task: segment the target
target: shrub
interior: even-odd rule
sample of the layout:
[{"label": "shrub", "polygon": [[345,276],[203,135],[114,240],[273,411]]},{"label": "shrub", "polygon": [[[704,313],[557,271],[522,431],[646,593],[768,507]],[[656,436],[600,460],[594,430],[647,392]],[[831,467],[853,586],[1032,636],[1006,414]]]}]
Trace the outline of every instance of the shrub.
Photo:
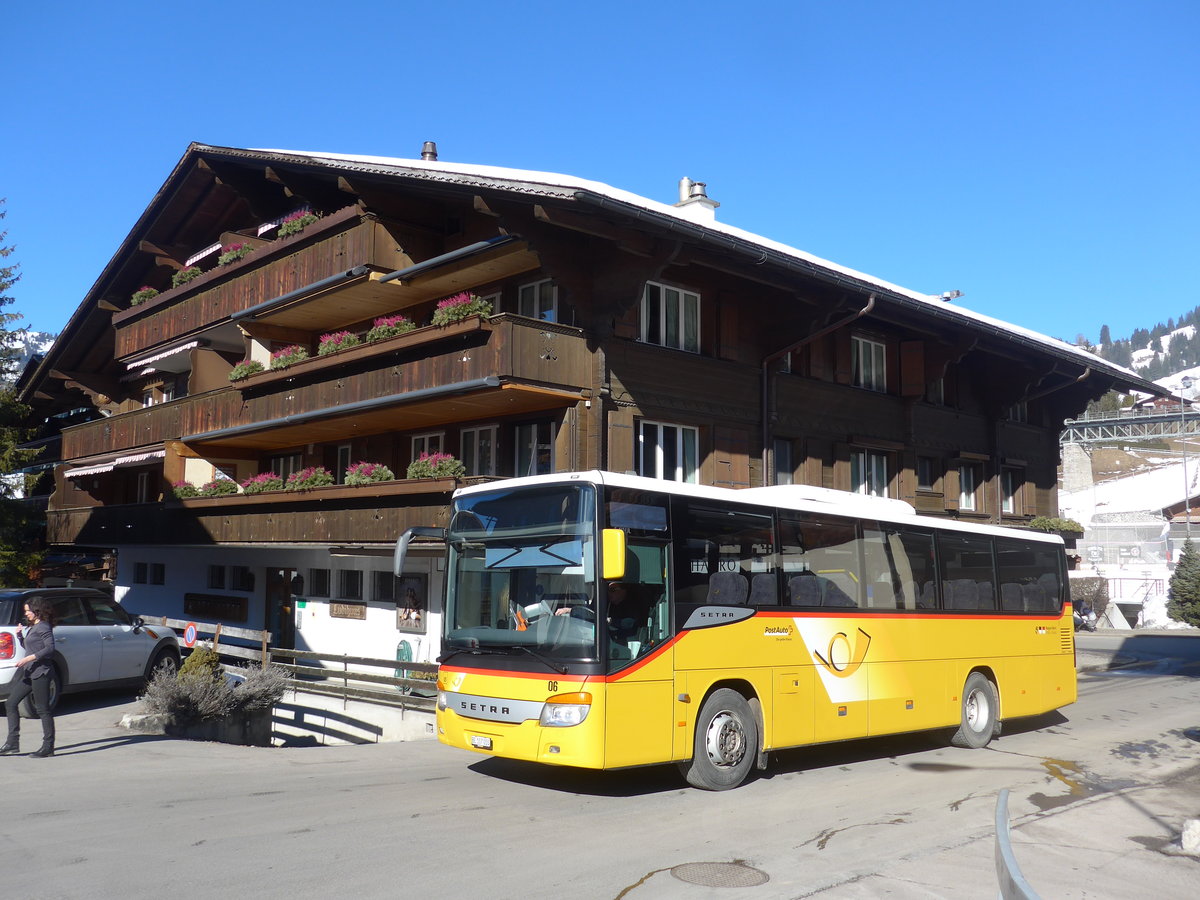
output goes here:
[{"label": "shrub", "polygon": [[282,490],[285,486],[282,477],[272,472],[264,472],[253,476],[242,482],[241,486],[244,493],[251,494]]},{"label": "shrub", "polygon": [[458,321],[474,315],[487,315],[491,313],[491,303],[465,291],[437,302],[432,318],[432,325],[443,325]]},{"label": "shrub", "polygon": [[465,465],[451,455],[443,453],[422,453],[420,457],[409,465],[406,473],[408,478],[449,477],[462,478],[465,474]]},{"label": "shrub", "polygon": [[276,351],[272,353],[270,365],[271,369],[278,369],[286,367],[309,358],[309,353],[307,349],[298,345],[292,345]]},{"label": "shrub", "polygon": [[139,305],[148,301],[158,296],[160,292],[155,288],[148,286],[144,286],[131,295],[131,306]]},{"label": "shrub", "polygon": [[229,373],[229,381],[238,381],[265,370],[264,364],[256,360],[240,360]]},{"label": "shrub", "polygon": [[362,485],[378,482],[394,480],[395,474],[386,466],[378,463],[366,462],[359,462],[352,464],[345,472],[345,484],[353,486]]},{"label": "shrub", "polygon": [[320,217],[309,210],[300,210],[290,214],[284,218],[279,227],[278,236],[283,237],[298,233],[309,225],[318,221]]},{"label": "shrub", "polygon": [[398,315],[376,318],[373,323],[373,327],[366,333],[366,340],[370,342],[392,337],[414,330],[417,325],[404,316]]},{"label": "shrub", "polygon": [[223,479],[215,479],[201,486],[198,495],[202,497],[216,497],[238,493],[238,486],[233,480]]},{"label": "shrub", "polygon": [[1046,532],[1056,533],[1061,532],[1072,532],[1082,534],[1084,530],[1083,526],[1074,520],[1055,517],[1038,516],[1033,518],[1027,526],[1031,529]]},{"label": "shrub", "polygon": [[223,675],[219,655],[208,643],[202,643],[194,648],[181,665],[178,672],[178,679],[196,679],[212,681],[222,679]]},{"label": "shrub", "polygon": [[220,255],[218,257],[218,264],[221,266],[229,265],[243,258],[253,252],[255,248],[250,244],[242,242],[238,242],[222,246]]},{"label": "shrub", "polygon": [[175,272],[172,276],[172,287],[177,287],[187,283],[200,276],[202,272],[200,268],[196,266],[191,266]]},{"label": "shrub", "polygon": [[290,676],[286,670],[279,666],[272,665],[265,668],[250,666],[238,667],[238,673],[243,676],[240,684],[235,684],[232,691],[237,710],[269,709],[279,701],[290,686]]},{"label": "shrub", "polygon": [[331,473],[323,467],[308,467],[293,473],[287,478],[286,488],[290,490],[300,490],[333,484],[334,479]]},{"label": "shrub", "polygon": [[246,711],[271,708],[282,698],[290,684],[288,673],[279,666],[257,667],[236,667],[233,673],[240,677],[232,679],[226,677],[221,667],[218,654],[207,647],[200,647],[191,653],[177,675],[156,672],[140,699],[150,712],[168,715],[179,725],[226,717]]},{"label": "shrub", "polygon": [[1167,614],[1173,620],[1200,627],[1200,557],[1193,542],[1189,539],[1185,542],[1168,585],[1168,595]]},{"label": "shrub", "polygon": [[320,335],[318,349],[318,357],[340,350],[359,345],[361,341],[358,336],[348,330]]},{"label": "shrub", "polygon": [[172,483],[171,492],[174,497],[178,499],[184,499],[193,498],[199,496],[199,489],[194,485],[186,481]]}]

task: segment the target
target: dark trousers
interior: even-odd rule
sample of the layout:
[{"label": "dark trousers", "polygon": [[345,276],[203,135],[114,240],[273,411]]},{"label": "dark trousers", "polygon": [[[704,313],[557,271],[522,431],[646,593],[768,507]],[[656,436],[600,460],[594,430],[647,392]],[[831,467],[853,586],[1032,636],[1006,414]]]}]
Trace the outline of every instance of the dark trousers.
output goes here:
[{"label": "dark trousers", "polygon": [[41,720],[43,733],[43,743],[52,747],[55,740],[55,729],[53,713],[49,704],[49,688],[51,675],[46,675],[26,680],[18,675],[6,702],[8,725],[8,742],[16,744],[19,738],[20,728],[20,717],[19,706],[26,697],[32,694],[34,706]]}]

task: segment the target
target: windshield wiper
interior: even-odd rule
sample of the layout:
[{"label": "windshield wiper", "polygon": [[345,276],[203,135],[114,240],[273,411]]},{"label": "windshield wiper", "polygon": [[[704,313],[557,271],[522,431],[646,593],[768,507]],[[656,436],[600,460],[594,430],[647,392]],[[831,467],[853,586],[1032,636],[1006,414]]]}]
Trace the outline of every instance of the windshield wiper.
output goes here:
[{"label": "windshield wiper", "polygon": [[467,653],[475,655],[509,655],[507,650],[500,649],[489,647],[481,647],[477,643],[473,646],[461,647],[448,647],[438,656],[437,661],[440,663],[445,662],[458,653]]},{"label": "windshield wiper", "polygon": [[510,653],[514,651],[523,651],[544,664],[549,668],[558,673],[564,675],[568,674],[569,670],[567,666],[557,663],[548,657],[524,645],[513,645],[510,649]]}]

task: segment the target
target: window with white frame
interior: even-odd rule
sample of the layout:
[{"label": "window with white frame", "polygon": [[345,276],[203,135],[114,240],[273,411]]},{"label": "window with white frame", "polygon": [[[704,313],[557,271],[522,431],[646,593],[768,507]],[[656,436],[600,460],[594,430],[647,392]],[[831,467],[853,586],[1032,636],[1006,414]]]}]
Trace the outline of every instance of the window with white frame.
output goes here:
[{"label": "window with white frame", "polygon": [[518,425],[515,429],[515,461],[514,474],[518,477],[530,475],[547,474],[554,472],[553,448],[554,426],[550,421]]},{"label": "window with white frame", "polygon": [[1004,467],[1001,471],[1002,512],[1009,514],[1016,514],[1020,512],[1018,508],[1019,502],[1019,492],[1024,480],[1023,470],[1012,467]]},{"label": "window with white frame", "polygon": [[142,471],[137,473],[136,488],[136,502],[141,503],[149,502],[153,499],[150,495],[151,473],[148,471]]},{"label": "window with white frame", "polygon": [[973,511],[978,509],[979,469],[975,464],[959,464],[959,510]]},{"label": "window with white frame", "polygon": [[1029,419],[1028,405],[1027,401],[1021,400],[1008,409],[1008,419],[1013,422],[1018,423],[1028,423]]},{"label": "window with white frame", "polygon": [[927,491],[934,491],[937,481],[937,468],[936,461],[933,457],[925,456],[918,456],[916,468],[918,490]]},{"label": "window with white frame", "polygon": [[698,482],[699,435],[697,429],[693,427],[641,420],[638,425],[637,437],[638,445],[638,474],[659,479],[694,483]]},{"label": "window with white frame", "polygon": [[142,405],[144,409],[155,405],[155,401],[153,389],[147,388],[142,391]]},{"label": "window with white frame", "polygon": [[640,338],[644,342],[695,353],[700,353],[700,294],[647,281],[641,306]]},{"label": "window with white frame", "polygon": [[270,457],[268,464],[270,471],[284,480],[302,468],[302,455],[298,453]]},{"label": "window with white frame", "polygon": [[358,570],[338,570],[338,599],[363,600],[363,572]]},{"label": "window with white frame", "polygon": [[550,278],[537,282],[521,285],[518,290],[518,314],[526,317],[553,322],[559,321],[557,287]]},{"label": "window with white frame", "polygon": [[856,387],[882,392],[887,391],[886,374],[886,347],[883,343],[862,336],[854,335],[851,340],[852,346],[852,383]]},{"label": "window with white frame", "polygon": [[497,425],[463,428],[460,435],[460,448],[461,460],[468,476],[484,476],[497,474]]},{"label": "window with white frame", "polygon": [[412,437],[412,460],[418,460],[423,454],[430,455],[442,452],[444,432],[418,434]]},{"label": "window with white frame", "polygon": [[856,493],[879,497],[888,497],[888,461],[886,453],[872,450],[856,450],[851,453],[851,490]]},{"label": "window with white frame", "polygon": [[337,459],[335,475],[336,484],[345,484],[346,471],[351,464],[351,454],[352,448],[350,444],[343,444],[337,446]]}]

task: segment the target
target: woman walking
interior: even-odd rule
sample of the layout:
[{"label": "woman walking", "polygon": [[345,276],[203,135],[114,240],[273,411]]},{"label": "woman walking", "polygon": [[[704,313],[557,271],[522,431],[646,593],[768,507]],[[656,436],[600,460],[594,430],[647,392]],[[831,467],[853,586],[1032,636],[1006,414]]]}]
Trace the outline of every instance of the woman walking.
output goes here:
[{"label": "woman walking", "polygon": [[16,661],[15,665],[24,670],[17,675],[14,686],[6,701],[8,724],[7,740],[0,749],[0,756],[19,753],[20,712],[18,707],[26,697],[32,694],[34,706],[42,722],[43,742],[40,749],[30,754],[31,758],[44,758],[54,755],[55,729],[49,694],[52,675],[52,659],[55,651],[53,631],[55,616],[51,601],[43,597],[34,597],[25,604],[24,612],[33,625],[26,632],[20,624],[16,630],[18,639],[28,655]]}]

